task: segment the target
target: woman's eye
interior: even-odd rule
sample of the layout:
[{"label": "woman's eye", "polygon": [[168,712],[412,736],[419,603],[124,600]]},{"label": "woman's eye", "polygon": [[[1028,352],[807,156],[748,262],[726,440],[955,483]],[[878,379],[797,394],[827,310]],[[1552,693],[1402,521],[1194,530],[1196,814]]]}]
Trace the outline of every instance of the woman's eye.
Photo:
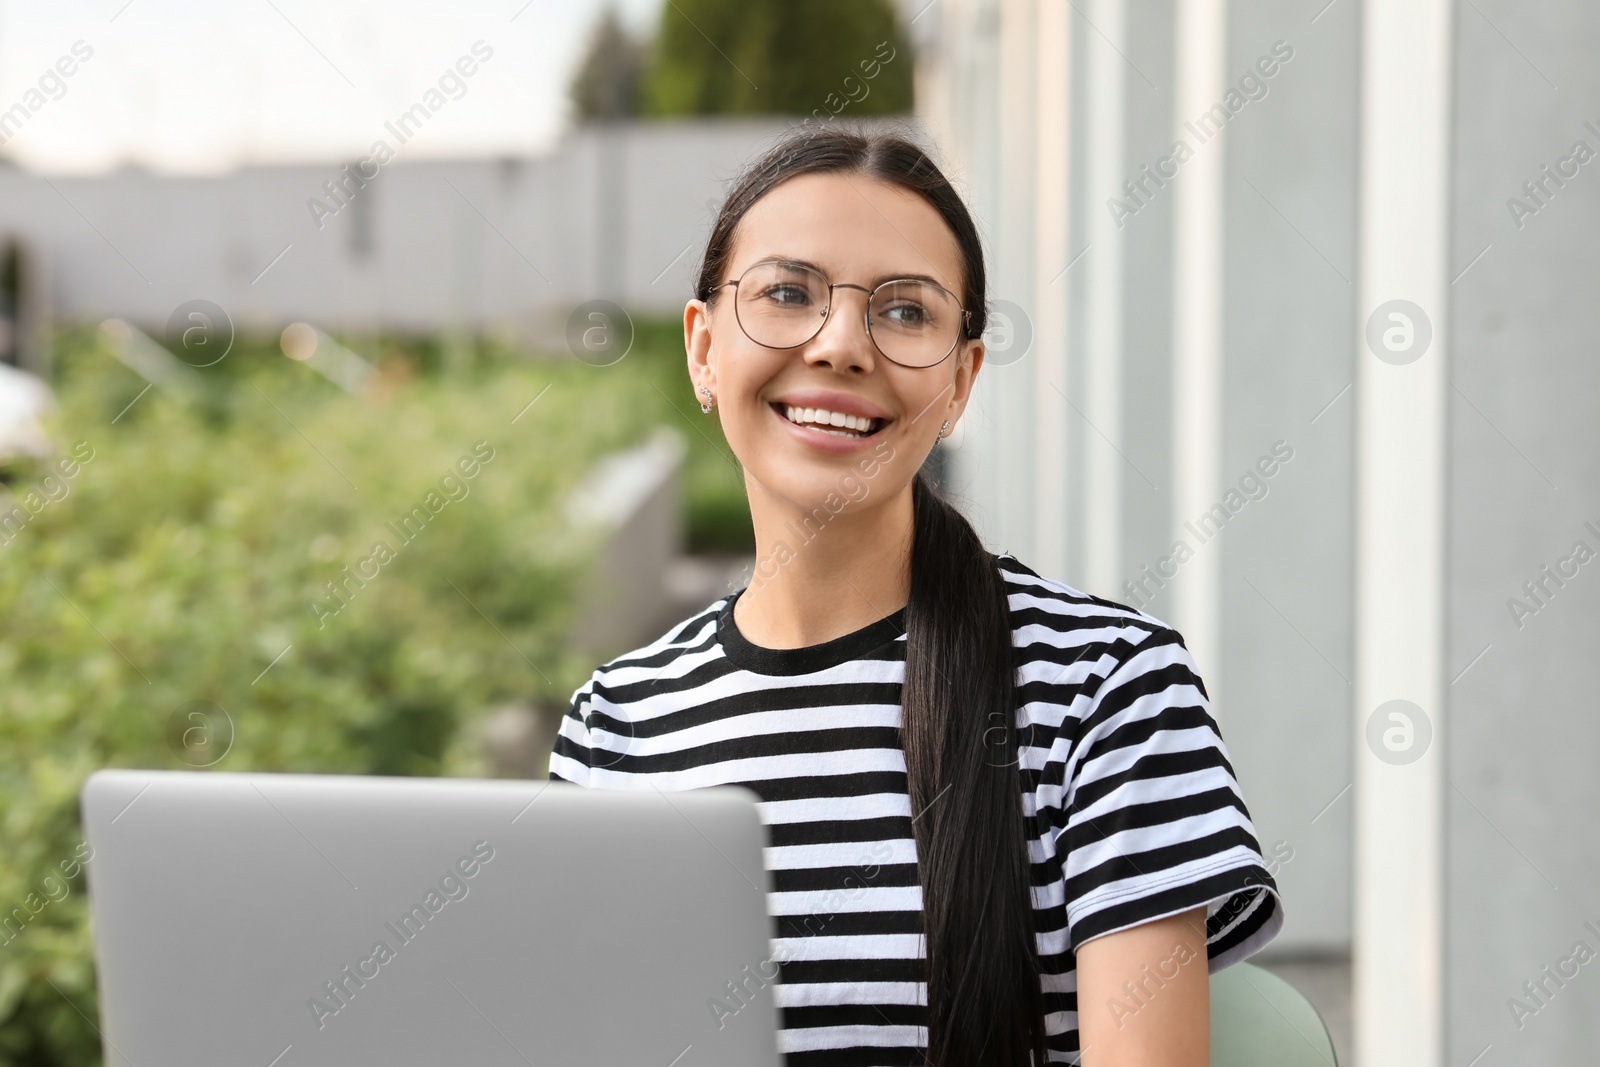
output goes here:
[{"label": "woman's eye", "polygon": [[770,287],[763,293],[763,297],[776,303],[794,306],[802,306],[809,301],[809,295],[802,286],[794,285],[782,285]]},{"label": "woman's eye", "polygon": [[920,305],[909,303],[905,303],[888,309],[883,313],[883,317],[893,324],[901,326],[922,326],[928,323],[929,317],[927,309]]}]

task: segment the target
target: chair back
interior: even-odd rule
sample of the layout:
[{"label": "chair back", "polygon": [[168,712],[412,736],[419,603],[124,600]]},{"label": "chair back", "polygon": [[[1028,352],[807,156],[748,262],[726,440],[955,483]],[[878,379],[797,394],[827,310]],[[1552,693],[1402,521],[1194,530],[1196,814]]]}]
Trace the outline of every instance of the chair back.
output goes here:
[{"label": "chair back", "polygon": [[1337,1067],[1335,1051],[1323,1020],[1309,1000],[1289,983],[1262,968],[1246,963],[1236,963],[1210,976],[1210,1062],[1213,1067]]}]

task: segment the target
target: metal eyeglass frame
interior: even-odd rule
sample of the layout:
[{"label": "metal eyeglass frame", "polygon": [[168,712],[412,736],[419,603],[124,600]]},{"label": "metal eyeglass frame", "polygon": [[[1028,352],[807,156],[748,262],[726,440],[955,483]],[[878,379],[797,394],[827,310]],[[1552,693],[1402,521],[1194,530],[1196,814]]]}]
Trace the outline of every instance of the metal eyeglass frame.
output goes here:
[{"label": "metal eyeglass frame", "polygon": [[[818,336],[832,315],[834,289],[839,288],[854,289],[868,294],[863,316],[863,325],[875,349],[887,360],[909,369],[925,369],[942,364],[954,351],[964,338],[969,339],[971,312],[962,305],[954,293],[936,283],[922,279],[897,278],[887,280],[871,289],[855,284],[830,282],[827,277],[809,267],[793,264],[799,268],[816,275],[827,285],[828,302],[815,331],[805,339],[793,345],[785,346],[767,345],[751,336],[739,316],[737,288],[744,276],[757,267],[788,262],[781,259],[765,259],[752,264],[737,278],[721,283],[713,288],[717,290],[727,286],[735,287],[734,311],[736,321],[747,338],[758,345],[776,350],[791,350],[803,346]],[[906,364],[886,354],[872,332],[870,311],[875,293],[885,287],[903,282],[931,285],[950,296],[962,314],[962,328],[946,353],[934,362],[926,364]]]}]

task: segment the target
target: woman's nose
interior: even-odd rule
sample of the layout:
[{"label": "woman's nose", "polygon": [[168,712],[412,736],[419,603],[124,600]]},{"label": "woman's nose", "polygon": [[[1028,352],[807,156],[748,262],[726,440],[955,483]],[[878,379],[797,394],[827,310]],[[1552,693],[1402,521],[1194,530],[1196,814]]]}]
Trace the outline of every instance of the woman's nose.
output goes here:
[{"label": "woman's nose", "polygon": [[873,369],[878,354],[866,326],[866,309],[870,294],[838,285],[832,295],[826,321],[819,332],[806,347],[803,358],[809,363],[826,363],[836,370],[866,373]]}]

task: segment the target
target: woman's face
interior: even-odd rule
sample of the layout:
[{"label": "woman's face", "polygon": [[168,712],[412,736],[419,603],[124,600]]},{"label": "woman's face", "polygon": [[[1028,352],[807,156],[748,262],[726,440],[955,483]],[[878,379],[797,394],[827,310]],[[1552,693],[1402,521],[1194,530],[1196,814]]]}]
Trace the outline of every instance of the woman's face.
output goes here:
[{"label": "woman's face", "polygon": [[[689,371],[699,401],[702,386],[712,389],[724,433],[748,476],[768,492],[809,510],[832,492],[849,500],[890,498],[906,487],[935,443],[943,421],[956,425],[983,357],[982,341],[962,339],[949,357],[934,366],[917,368],[893,363],[878,352],[864,325],[868,292],[838,287],[825,324],[816,336],[798,348],[772,349],[753,342],[735,317],[735,287],[720,288],[712,305],[692,299],[684,312]],[[869,290],[887,279],[928,276],[962,300],[964,279],[958,244],[938,212],[919,195],[859,174],[807,174],[784,181],[751,206],[737,228],[721,283],[737,279],[750,265],[776,257],[810,264],[831,283],[849,283]],[[791,414],[817,422],[820,411],[876,419],[870,435],[844,436],[849,427],[829,426],[835,433],[790,421]]]}]

